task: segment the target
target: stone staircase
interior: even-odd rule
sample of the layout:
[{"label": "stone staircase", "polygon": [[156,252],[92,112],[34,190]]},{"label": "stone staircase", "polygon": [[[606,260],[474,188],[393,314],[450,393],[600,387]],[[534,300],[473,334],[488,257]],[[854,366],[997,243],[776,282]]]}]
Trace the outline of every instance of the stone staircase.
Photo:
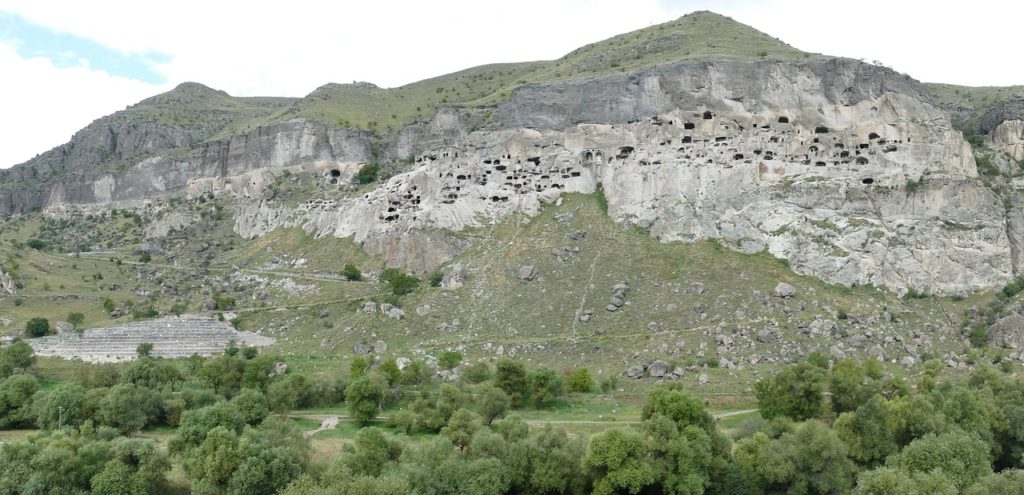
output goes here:
[{"label": "stone staircase", "polygon": [[220,353],[233,341],[238,347],[247,346],[265,347],[274,344],[275,339],[250,332],[239,332],[230,325],[211,317],[193,316],[181,316],[139,321],[111,327],[85,330],[81,336],[71,333],[28,340],[36,355],[60,357],[70,359],[76,358],[89,362],[115,362],[135,359],[138,345],[147,342],[153,344],[152,355],[156,357],[177,358],[194,355],[209,356]]}]

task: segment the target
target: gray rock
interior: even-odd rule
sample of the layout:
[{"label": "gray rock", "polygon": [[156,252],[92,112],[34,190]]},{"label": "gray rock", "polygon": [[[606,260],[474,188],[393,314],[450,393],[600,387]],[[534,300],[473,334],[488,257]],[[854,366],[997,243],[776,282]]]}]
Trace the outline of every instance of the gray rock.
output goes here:
[{"label": "gray rock", "polygon": [[58,321],[54,324],[54,328],[58,334],[64,334],[72,332],[74,330],[74,326],[70,323],[65,321]]},{"label": "gray rock", "polygon": [[773,332],[767,329],[763,329],[757,332],[757,340],[762,343],[766,344],[772,342],[774,336]]},{"label": "gray rock", "polygon": [[915,358],[911,356],[904,356],[900,361],[900,365],[905,368],[910,368],[914,366],[917,362]]},{"label": "gray rock", "polygon": [[644,368],[641,366],[631,366],[625,371],[625,375],[630,378],[641,378],[644,373]]},{"label": "gray rock", "polygon": [[618,295],[614,295],[609,299],[609,304],[614,306],[618,308],[622,307],[625,303],[624,298]]},{"label": "gray rock", "polygon": [[880,361],[885,361],[886,355],[884,350],[881,346],[876,344],[870,348],[866,351],[869,356]]},{"label": "gray rock", "polygon": [[274,369],[270,372],[269,377],[277,377],[282,376],[287,373],[288,367],[287,363],[283,362],[276,362]]},{"label": "gray rock", "polygon": [[519,267],[517,271],[517,275],[520,280],[525,281],[533,281],[537,276],[537,270],[535,266],[529,265],[524,265]]},{"label": "gray rock", "polygon": [[773,296],[781,298],[790,298],[796,295],[796,289],[793,285],[783,282],[779,282],[773,290]]},{"label": "gray rock", "polygon": [[573,232],[573,233],[569,235],[570,239],[575,240],[580,240],[584,239],[587,235],[587,232],[579,230]]},{"label": "gray rock", "polygon": [[354,352],[358,355],[367,355],[373,352],[374,350],[373,346],[368,344],[362,343],[354,344],[353,348]]},{"label": "gray rock", "polygon": [[698,377],[698,383],[701,385],[705,385],[709,383],[709,378],[707,374],[701,373]]},{"label": "gray rock", "polygon": [[989,327],[987,338],[990,345],[1017,349],[1024,348],[1024,316],[1014,313],[1000,319]]},{"label": "gray rock", "polygon": [[387,315],[390,319],[395,320],[400,320],[404,319],[405,315],[404,311],[396,307],[392,307],[391,309],[387,311]]},{"label": "gray rock", "polygon": [[381,340],[377,340],[373,346],[373,352],[380,354],[387,352],[388,347],[385,342]]},{"label": "gray rock", "polygon": [[666,376],[669,372],[671,368],[669,364],[662,360],[656,360],[648,366],[647,371],[650,376],[656,378],[661,378]]},{"label": "gray rock", "polygon": [[620,307],[613,304],[609,304],[606,306],[606,310],[610,312],[614,312],[618,311],[619,308]]},{"label": "gray rock", "polygon": [[593,313],[593,311],[588,309],[580,312],[578,319],[581,322],[585,323],[590,321],[592,317]]},{"label": "gray rock", "polygon": [[377,309],[377,304],[372,301],[364,301],[361,306],[360,309],[363,313],[368,314],[374,314]]},{"label": "gray rock", "polygon": [[202,303],[202,307],[203,311],[213,311],[217,309],[217,302],[212,299],[205,299]]},{"label": "gray rock", "polygon": [[415,311],[418,316],[428,316],[432,311],[432,306],[429,304],[424,304],[416,307]]},{"label": "gray rock", "polygon": [[320,319],[324,319],[328,317],[330,314],[329,310],[326,308],[321,308],[319,311],[318,315]]},{"label": "gray rock", "polygon": [[413,362],[409,359],[404,357],[400,357],[395,360],[395,362],[399,370],[401,371],[403,370]]},{"label": "gray rock", "polygon": [[440,285],[442,288],[451,290],[460,288],[464,285],[467,275],[467,270],[464,264],[460,263],[457,263],[446,268]]},{"label": "gray rock", "polygon": [[660,325],[656,322],[649,322],[646,327],[648,331],[653,332],[659,332],[661,328],[660,329]]}]

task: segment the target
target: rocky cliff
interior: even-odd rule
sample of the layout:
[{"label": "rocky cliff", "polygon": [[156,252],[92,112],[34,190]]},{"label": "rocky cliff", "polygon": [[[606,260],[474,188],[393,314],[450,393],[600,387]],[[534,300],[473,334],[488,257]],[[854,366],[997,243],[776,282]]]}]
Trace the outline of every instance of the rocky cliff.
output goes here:
[{"label": "rocky cliff", "polygon": [[[847,59],[807,57],[803,60],[685,60],[630,72],[523,84],[485,111],[487,118],[471,128],[468,122],[482,114],[480,107],[441,108],[432,118],[383,135],[305,119],[269,123],[226,139],[197,142],[198,136],[140,124],[112,134],[88,127],[65,149],[6,173],[6,183],[27,183],[61,165],[66,154],[95,152],[106,159],[145,155],[120,172],[88,175],[85,180],[48,182],[29,192],[9,187],[0,205],[0,215],[43,206],[55,214],[66,208],[121,206],[165,195],[226,195],[237,199],[235,230],[244,237],[256,237],[283,226],[299,226],[319,236],[351,237],[392,264],[422,271],[439,266],[467,245],[454,231],[496,223],[514,214],[526,220],[567,192],[604,194],[610,216],[622,224],[643,228],[664,242],[717,238],[733,249],[751,253],[765,250],[787,261],[794,270],[845,285],[873,284],[893,289],[952,294],[1003,285],[1019,271],[1013,240],[1024,237],[995,193],[978,180],[972,150],[920,82],[887,69]],[[411,157],[412,164],[374,189],[309,200],[298,205],[263,193],[282,170],[311,172],[334,182],[348,183],[364,164],[378,160],[381,150],[394,157]],[[89,163],[84,154],[70,162]],[[1019,128],[1002,134],[1020,137]]]}]

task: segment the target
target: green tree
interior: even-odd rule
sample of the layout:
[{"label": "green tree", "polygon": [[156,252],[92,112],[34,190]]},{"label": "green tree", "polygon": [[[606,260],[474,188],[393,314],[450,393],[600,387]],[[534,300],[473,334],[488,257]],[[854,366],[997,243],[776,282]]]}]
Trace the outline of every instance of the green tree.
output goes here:
[{"label": "green tree", "polygon": [[58,429],[58,423],[63,427],[78,427],[86,418],[84,414],[84,408],[86,389],[77,383],[69,382],[62,382],[50,390],[43,392],[38,392],[33,399],[33,407],[35,411],[35,423],[38,428],[49,430]]},{"label": "green tree", "polygon": [[876,380],[869,377],[868,372],[869,362],[878,363],[873,359],[866,361],[862,364],[852,359],[844,359],[837,362],[832,368],[829,380],[829,390],[831,394],[832,409],[837,413],[855,410],[867,401],[874,395],[881,391],[881,384]]},{"label": "green tree", "polygon": [[109,392],[100,402],[96,417],[100,424],[113,427],[127,433],[137,431],[149,424],[153,424],[159,420],[163,404],[158,394],[150,389],[133,384],[124,383],[112,387]]},{"label": "green tree", "polygon": [[230,403],[241,415],[246,423],[254,426],[260,424],[269,414],[270,410],[265,395],[258,390],[246,388],[232,398]]},{"label": "green tree", "polygon": [[582,368],[571,371],[568,380],[567,387],[570,392],[576,392],[587,393],[592,391],[595,385],[594,381],[589,372],[589,368]]},{"label": "green tree", "polygon": [[966,495],[986,495],[990,494],[1011,495],[1024,495],[1024,469],[1007,469],[995,474],[988,475],[980,479],[966,491]]},{"label": "green tree", "polygon": [[[888,467],[881,467],[873,470],[862,472],[858,477],[854,495],[956,495],[961,493],[951,481],[940,470],[929,473],[909,473]],[[983,492],[987,493],[1001,493],[999,492]]]},{"label": "green tree", "polygon": [[12,343],[0,348],[0,379],[3,379],[13,374],[28,371],[35,363],[35,358],[31,345],[20,339],[15,339]]},{"label": "green tree", "polygon": [[32,317],[26,324],[26,334],[31,337],[41,337],[50,334],[50,325],[48,319],[41,317]]},{"label": "green tree", "polygon": [[67,320],[76,330],[84,321],[85,317],[83,313],[79,312],[72,312],[67,315]]},{"label": "green tree", "polygon": [[755,394],[758,400],[760,414],[767,419],[784,416],[797,420],[804,420],[820,416],[824,402],[825,371],[819,367],[805,362],[785,367],[777,376],[762,379],[755,384]]},{"label": "green tree", "polygon": [[39,389],[38,381],[33,376],[24,374],[14,374],[0,382],[0,429],[26,428],[32,426],[35,418],[32,402],[32,397]]},{"label": "green tree", "polygon": [[353,178],[357,183],[365,185],[373,182],[377,179],[378,171],[378,166],[372,163],[363,166],[355,175]]},{"label": "green tree", "polygon": [[368,376],[364,376],[353,381],[345,390],[345,398],[351,415],[357,423],[364,426],[370,423],[376,416],[379,410],[379,405],[383,397],[383,388],[379,383]]},{"label": "green tree", "polygon": [[564,394],[564,386],[561,378],[554,370],[545,367],[541,367],[528,374],[528,384],[529,394],[536,407],[540,407],[544,404]]},{"label": "green tree", "polygon": [[488,363],[483,361],[479,361],[465,367],[462,374],[462,379],[471,384],[478,384],[491,379],[492,375],[491,369]]},{"label": "green tree", "polygon": [[140,358],[145,358],[150,357],[154,347],[152,343],[147,342],[143,342],[138,345],[136,351],[136,355]]},{"label": "green tree", "polygon": [[402,445],[389,435],[374,426],[358,431],[353,444],[342,453],[341,462],[355,474],[376,477],[381,475],[386,466],[397,464],[403,450]]},{"label": "green tree", "polygon": [[401,371],[398,367],[395,358],[388,358],[381,363],[378,367],[378,371],[386,377],[389,385],[393,385],[399,382],[401,375]]},{"label": "green tree", "polygon": [[819,421],[813,420],[799,425],[795,431],[783,434],[778,439],[769,439],[767,435],[760,432],[737,443],[734,453],[736,464],[743,466],[751,466],[760,489],[772,493],[847,493],[852,489],[856,467],[848,457],[848,447],[833,431]]},{"label": "green tree", "polygon": [[362,273],[354,264],[350,263],[346,263],[341,271],[341,275],[345,278],[350,281],[358,281],[362,280]]},{"label": "green tree", "polygon": [[355,379],[363,377],[366,373],[369,368],[369,363],[365,358],[361,357],[357,357],[351,361],[350,368],[351,378]]},{"label": "green tree", "polygon": [[583,464],[595,480],[593,493],[598,495],[622,493],[636,494],[658,482],[655,471],[647,457],[647,451],[642,438],[639,434],[621,429],[615,428],[598,434],[592,438]]},{"label": "green tree", "polygon": [[524,366],[517,361],[509,359],[501,359],[496,363],[495,386],[503,390],[510,398],[513,407],[517,407],[521,405],[528,393],[528,389],[527,374]]},{"label": "green tree", "polygon": [[473,437],[482,427],[481,417],[477,414],[471,411],[464,409],[457,409],[448,420],[448,424],[440,431],[441,435],[447,437],[455,446],[464,451],[471,441]]},{"label": "green tree", "polygon": [[493,387],[487,387],[483,392],[477,403],[477,410],[484,422],[489,425],[496,419],[504,415],[510,407],[511,402],[509,397],[503,390]]},{"label": "green tree", "polygon": [[843,413],[834,424],[834,428],[840,438],[850,446],[850,457],[863,464],[876,465],[898,449],[894,432],[894,420],[880,397],[876,397],[869,400],[853,413]]},{"label": "green tree", "polygon": [[393,294],[397,296],[405,295],[413,292],[418,288],[420,281],[419,279],[394,268],[387,268],[382,271],[380,275],[380,281],[386,283],[391,289]]},{"label": "green tree", "polygon": [[961,431],[954,431],[938,435],[929,434],[912,442],[899,453],[896,462],[900,469],[910,473],[927,473],[940,469],[960,491],[965,489],[992,472],[989,446],[974,435]]}]

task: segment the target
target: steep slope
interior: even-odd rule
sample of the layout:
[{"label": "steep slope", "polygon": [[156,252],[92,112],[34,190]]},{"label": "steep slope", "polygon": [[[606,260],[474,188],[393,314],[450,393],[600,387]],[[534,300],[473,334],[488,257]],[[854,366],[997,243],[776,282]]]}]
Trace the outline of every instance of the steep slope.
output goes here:
[{"label": "steep slope", "polygon": [[[752,29],[711,13],[699,13],[580,49],[556,61],[479,67],[388,91],[368,84],[328,85],[276,113],[230,122],[219,131],[223,138],[155,154],[114,175],[51,187],[41,204],[53,215],[142,205],[167,196],[236,198],[234,231],[249,239],[286,227],[299,227],[318,236],[348,237],[389,264],[423,272],[438,267],[473,245],[457,232],[530,215],[565,192],[591,193],[602,187],[613,221],[646,229],[661,241],[715,239],[746,253],[765,251],[787,260],[795,271],[850,286],[871,284],[901,291],[955,294],[1003,285],[1021,271],[1011,240],[1024,238],[1014,222],[1007,226],[1005,201],[978,179],[972,150],[922,85],[910,77],[858,61],[805,54]],[[301,174],[316,186],[288,198],[277,195],[283,174]],[[361,187],[355,176],[369,163],[394,175],[385,182]],[[203,92],[213,108],[228,96]],[[371,117],[373,130],[354,130]]]},{"label": "steep slope", "polygon": [[[68,143],[48,151],[24,163],[0,172],[0,213],[32,211],[52,202],[49,196],[50,188],[63,184],[76,184],[96,179],[106,173],[119,172],[156,153],[177,149],[186,149],[209,138],[233,122],[251,120],[265,115],[290,102],[291,98],[237,98],[197,83],[182,83],[171,91],[144,100],[121,111],[98,119],[75,134]],[[92,200],[88,197],[72,197],[56,198],[67,201]]]}]

